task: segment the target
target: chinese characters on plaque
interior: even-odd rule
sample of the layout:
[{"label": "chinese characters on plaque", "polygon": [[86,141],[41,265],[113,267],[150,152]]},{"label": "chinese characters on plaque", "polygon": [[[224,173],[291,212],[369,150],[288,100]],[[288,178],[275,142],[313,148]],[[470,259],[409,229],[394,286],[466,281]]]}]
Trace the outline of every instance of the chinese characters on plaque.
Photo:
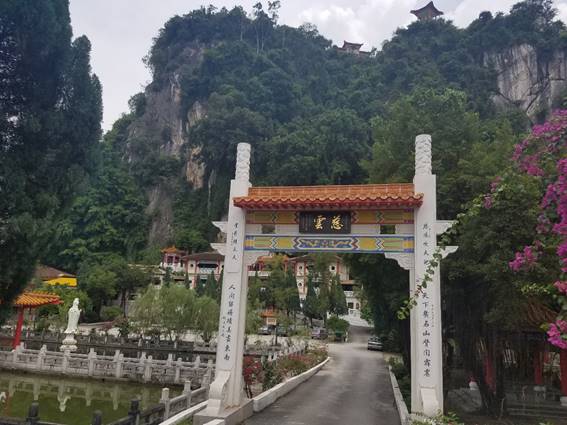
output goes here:
[{"label": "chinese characters on plaque", "polygon": [[351,230],[351,216],[350,212],[341,212],[327,211],[325,212],[301,212],[299,216],[299,233],[325,234],[349,234]]},{"label": "chinese characters on plaque", "polygon": [[[433,312],[433,307],[428,288],[424,288],[419,296],[418,301],[420,307],[418,310],[420,317],[418,317],[418,323],[420,323],[420,344],[423,356],[423,375],[427,378],[432,375],[432,352],[433,348],[432,339],[432,329],[435,325],[435,319]],[[432,257],[433,251],[435,247],[433,229],[431,224],[425,223],[420,230],[422,238],[421,246],[415,248],[423,251],[423,262],[424,270],[428,269],[428,264]],[[417,284],[421,283],[418,278]]]}]

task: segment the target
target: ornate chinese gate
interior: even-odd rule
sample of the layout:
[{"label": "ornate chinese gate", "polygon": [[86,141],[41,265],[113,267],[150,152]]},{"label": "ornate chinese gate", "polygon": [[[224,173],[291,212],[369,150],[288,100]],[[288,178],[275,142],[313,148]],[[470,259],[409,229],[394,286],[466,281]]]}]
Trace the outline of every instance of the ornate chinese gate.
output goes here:
[{"label": "ornate chinese gate", "polygon": [[[413,184],[271,187],[252,187],[249,181],[250,145],[242,143],[238,145],[235,179],[231,181],[228,222],[215,223],[227,236],[227,243],[212,245],[225,256],[225,264],[216,363],[216,377],[210,388],[208,407],[196,420],[197,425],[215,417],[225,418],[227,424],[237,423],[251,414],[252,405],[243,393],[242,366],[244,347],[248,268],[260,256],[275,252],[379,253],[397,261],[400,266],[410,272],[410,292],[423,277],[428,264],[437,248],[437,237],[450,227],[451,222],[436,220],[436,178],[431,171],[431,136],[421,135],[416,138],[415,176]],[[435,270],[433,283],[424,289],[411,313],[412,412],[435,416],[443,408],[441,314],[439,270]],[[457,248],[445,249],[443,256]],[[389,235],[383,232],[386,228],[390,229]]]}]

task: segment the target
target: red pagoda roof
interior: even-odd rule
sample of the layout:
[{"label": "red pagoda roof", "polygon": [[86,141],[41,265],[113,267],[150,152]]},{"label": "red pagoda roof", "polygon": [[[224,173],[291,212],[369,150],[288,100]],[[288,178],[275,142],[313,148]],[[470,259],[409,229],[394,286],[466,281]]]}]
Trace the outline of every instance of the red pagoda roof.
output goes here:
[{"label": "red pagoda roof", "polygon": [[61,304],[62,301],[58,295],[45,293],[35,292],[24,292],[16,298],[13,305],[16,307],[23,307],[27,308],[32,307],[39,307],[44,305],[53,304]]},{"label": "red pagoda roof", "polygon": [[234,206],[249,210],[290,210],[343,209],[372,209],[378,207],[419,207],[422,203],[423,194],[415,193],[413,184],[372,184],[368,185],[345,185],[323,186],[251,187],[247,196],[233,198]]},{"label": "red pagoda roof", "polygon": [[168,247],[161,250],[162,253],[169,254],[177,254],[186,255],[187,253],[187,251],[181,250],[175,247],[176,246],[170,246],[172,247]]},{"label": "red pagoda roof", "polygon": [[420,9],[412,10],[409,13],[413,14],[420,19],[425,19],[423,20],[431,19],[438,16],[445,14],[436,8],[432,0],[426,5]]},{"label": "red pagoda roof", "polygon": [[364,43],[355,43],[344,40],[343,43],[342,49],[345,49],[349,47],[353,48],[360,49],[361,47]]}]

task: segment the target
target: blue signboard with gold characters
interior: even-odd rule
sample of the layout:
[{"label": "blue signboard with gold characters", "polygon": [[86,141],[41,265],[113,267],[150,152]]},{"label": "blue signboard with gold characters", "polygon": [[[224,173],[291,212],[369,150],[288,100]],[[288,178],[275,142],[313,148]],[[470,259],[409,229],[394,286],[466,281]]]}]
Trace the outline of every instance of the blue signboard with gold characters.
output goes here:
[{"label": "blue signboard with gold characters", "polygon": [[351,231],[351,212],[321,211],[311,211],[307,212],[299,212],[299,233],[322,234],[349,234]]}]

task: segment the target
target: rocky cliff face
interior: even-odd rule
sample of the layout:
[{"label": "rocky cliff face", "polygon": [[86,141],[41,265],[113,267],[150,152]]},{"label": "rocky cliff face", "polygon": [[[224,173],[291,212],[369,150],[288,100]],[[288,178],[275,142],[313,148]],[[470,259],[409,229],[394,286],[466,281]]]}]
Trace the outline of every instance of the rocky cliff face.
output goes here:
[{"label": "rocky cliff face", "polygon": [[542,58],[533,46],[522,44],[496,54],[486,54],[484,58],[484,64],[493,68],[497,74],[497,82],[499,93],[492,98],[495,104],[504,108],[517,107],[526,113],[531,120],[535,121],[548,111],[558,106],[567,88],[567,59],[565,51],[555,51],[551,57],[546,59]]},{"label": "rocky cliff face", "polygon": [[[208,181],[206,165],[200,155],[202,146],[190,146],[189,129],[207,116],[207,105],[197,100],[188,110],[183,111],[180,77],[178,71],[173,71],[168,78],[168,82],[157,91],[151,87],[146,89],[145,94],[146,103],[143,115],[134,121],[129,129],[127,152],[128,160],[135,161],[139,159],[140,144],[147,145],[143,150],[153,150],[162,155],[178,159],[183,165],[179,170],[179,176],[183,176],[193,189],[200,189],[207,186]],[[173,239],[173,204],[177,188],[176,184],[178,179],[172,179],[164,179],[146,189],[149,202],[146,211],[151,220],[149,244],[153,246],[163,246]],[[204,48],[197,46],[188,46],[183,53],[185,66],[197,67],[201,64]]]}]

